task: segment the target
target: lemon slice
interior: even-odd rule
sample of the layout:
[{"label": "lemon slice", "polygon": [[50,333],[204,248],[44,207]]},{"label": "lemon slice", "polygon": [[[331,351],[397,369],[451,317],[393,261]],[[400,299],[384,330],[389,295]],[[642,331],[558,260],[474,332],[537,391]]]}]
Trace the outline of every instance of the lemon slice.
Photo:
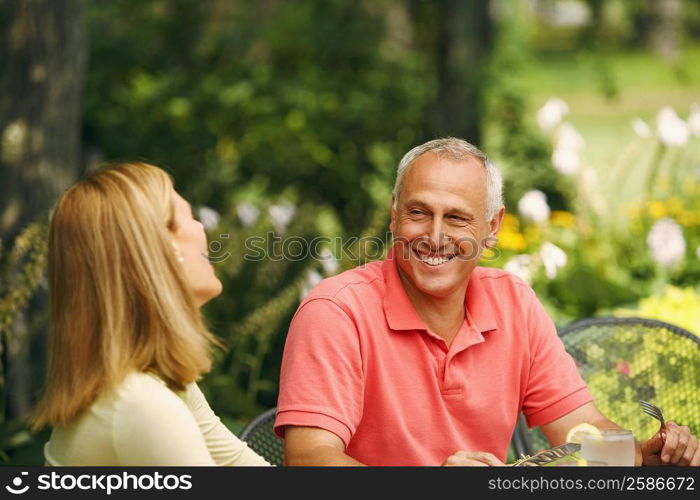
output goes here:
[{"label": "lemon slice", "polygon": [[570,429],[568,433],[566,438],[566,442],[581,444],[583,440],[584,434],[591,434],[597,437],[603,437],[599,429],[591,424],[587,423],[582,423],[577,425]]}]

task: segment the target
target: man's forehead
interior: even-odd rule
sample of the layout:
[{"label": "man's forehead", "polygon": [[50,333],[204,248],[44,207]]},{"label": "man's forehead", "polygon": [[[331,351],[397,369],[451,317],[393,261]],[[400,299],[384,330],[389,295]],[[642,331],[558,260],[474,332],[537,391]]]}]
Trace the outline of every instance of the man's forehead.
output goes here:
[{"label": "man's forehead", "polygon": [[463,161],[454,161],[449,159],[435,158],[423,158],[424,154],[413,164],[407,173],[404,185],[404,196],[408,191],[415,192],[440,191],[447,193],[459,194],[470,197],[486,192],[486,176],[483,168],[478,159],[467,159]]},{"label": "man's forehead", "polygon": [[465,154],[457,155],[446,151],[432,150],[424,153],[417,157],[416,158],[413,163],[424,162],[445,162],[457,165],[464,164],[473,164],[477,165],[483,169],[484,165],[483,161],[479,158],[473,155]]}]

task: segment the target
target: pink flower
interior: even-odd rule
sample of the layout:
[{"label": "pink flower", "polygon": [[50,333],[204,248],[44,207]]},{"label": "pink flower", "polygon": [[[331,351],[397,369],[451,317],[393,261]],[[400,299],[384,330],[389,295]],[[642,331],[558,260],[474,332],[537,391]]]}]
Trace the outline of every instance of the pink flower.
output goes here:
[{"label": "pink flower", "polygon": [[624,374],[622,375],[628,376],[630,375],[630,371],[628,362],[627,361],[623,361],[616,364],[615,370],[619,373]]}]

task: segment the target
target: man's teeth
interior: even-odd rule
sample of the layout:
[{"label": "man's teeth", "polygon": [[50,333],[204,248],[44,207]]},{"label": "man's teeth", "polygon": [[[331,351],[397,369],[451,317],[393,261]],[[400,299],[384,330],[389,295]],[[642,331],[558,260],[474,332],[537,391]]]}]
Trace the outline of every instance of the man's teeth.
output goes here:
[{"label": "man's teeth", "polygon": [[435,266],[448,262],[454,256],[436,257],[432,257],[418,254],[419,259],[424,262],[430,265]]}]

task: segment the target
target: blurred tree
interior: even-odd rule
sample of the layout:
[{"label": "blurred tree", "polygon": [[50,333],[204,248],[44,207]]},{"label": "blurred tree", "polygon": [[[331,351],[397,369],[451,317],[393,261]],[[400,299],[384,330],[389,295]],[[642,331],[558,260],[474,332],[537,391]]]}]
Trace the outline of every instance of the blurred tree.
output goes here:
[{"label": "blurred tree", "polygon": [[649,4],[651,16],[650,31],[650,41],[651,47],[659,56],[668,61],[674,62],[678,59],[680,43],[680,39],[682,31],[682,5],[681,0],[649,0]]},{"label": "blurred tree", "polygon": [[484,89],[485,70],[492,44],[492,21],[490,13],[490,0],[447,0],[440,2],[430,2],[414,0],[412,8],[416,30],[434,68],[437,79],[437,87],[431,107],[431,138],[449,135],[464,138],[479,146],[482,141],[482,121],[485,106]]},{"label": "blurred tree", "polygon": [[591,20],[581,32],[579,36],[579,43],[580,47],[591,56],[602,94],[608,99],[612,99],[618,97],[618,89],[616,80],[612,68],[611,56],[607,53],[612,45],[612,41],[607,31],[604,0],[585,0],[589,7],[591,14]]},{"label": "blurred tree", "polygon": [[80,169],[80,129],[84,52],[82,26],[80,20],[81,0],[0,0],[0,92],[13,98],[0,100],[0,131],[1,135],[0,162],[3,181],[0,185],[0,239],[10,243],[22,228],[46,212],[61,191],[77,177]]},{"label": "blurred tree", "polygon": [[[2,271],[1,294],[7,301],[11,290],[16,291],[23,283],[23,276],[18,271],[22,266],[22,255],[34,255],[30,247],[24,248],[14,242],[22,229],[39,218],[44,218],[57,197],[77,176],[80,169],[80,129],[84,52],[81,13],[82,6],[80,0],[0,0],[0,95],[13,97],[0,99],[0,168],[3,174],[0,189],[0,239],[7,250],[15,246],[15,251],[0,254],[0,267]],[[3,368],[7,377],[4,381],[8,397],[6,411],[8,418],[26,414],[32,403],[38,377],[30,370],[41,369],[41,363],[28,363],[30,349],[34,349],[33,359],[43,359],[43,344],[46,327],[46,297],[35,297],[29,310],[16,313],[11,338],[2,334]],[[26,241],[38,241],[36,236]],[[4,309],[11,310],[6,302]],[[10,268],[10,261],[17,267]]]}]

